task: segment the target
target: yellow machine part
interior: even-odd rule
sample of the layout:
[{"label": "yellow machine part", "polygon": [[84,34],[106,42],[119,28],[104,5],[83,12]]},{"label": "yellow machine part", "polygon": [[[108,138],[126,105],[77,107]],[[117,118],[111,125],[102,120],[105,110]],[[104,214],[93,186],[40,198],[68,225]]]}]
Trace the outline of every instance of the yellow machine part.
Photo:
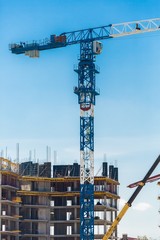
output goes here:
[{"label": "yellow machine part", "polygon": [[116,218],[112,224],[109,229],[106,233],[102,239],[103,240],[108,240],[112,233],[113,233],[119,222],[126,212],[130,206],[128,203],[126,203]]}]

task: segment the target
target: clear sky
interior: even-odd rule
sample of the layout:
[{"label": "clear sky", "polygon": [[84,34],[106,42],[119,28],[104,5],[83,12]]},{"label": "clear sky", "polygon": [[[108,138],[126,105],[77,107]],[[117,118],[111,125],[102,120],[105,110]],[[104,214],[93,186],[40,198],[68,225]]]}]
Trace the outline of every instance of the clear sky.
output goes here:
[{"label": "clear sky", "polygon": [[[79,0],[0,0],[0,91],[0,107],[1,111],[0,122],[0,151],[7,149],[7,156],[16,159],[16,143],[20,142],[20,159],[26,159],[30,150],[36,149],[36,157],[42,160],[46,158],[46,145],[50,146],[52,151],[57,151],[58,158],[57,163],[62,164],[72,163],[79,160],[79,108],[77,96],[73,92],[73,87],[77,85],[77,75],[73,70],[73,66],[78,63],[79,45],[71,46],[64,48],[41,52],[39,59],[31,59],[22,55],[18,56],[10,53],[7,44],[22,41],[29,41],[42,39],[51,35],[74,30],[130,21],[154,18],[160,17],[160,0]],[[139,35],[103,41],[103,52],[97,59],[96,63],[100,68],[100,73],[97,77],[97,86],[100,90],[100,96],[96,98],[95,115],[95,174],[106,153],[108,163],[118,164],[119,169],[119,179],[120,183],[119,194],[125,203],[134,191],[125,187],[129,184],[142,178],[160,153],[160,32]],[[157,198],[160,191],[155,181],[146,185],[124,217],[119,225],[119,237],[123,232],[133,237],[145,235],[160,240],[160,217],[158,213],[160,205]],[[159,174],[159,166],[154,173]]]}]

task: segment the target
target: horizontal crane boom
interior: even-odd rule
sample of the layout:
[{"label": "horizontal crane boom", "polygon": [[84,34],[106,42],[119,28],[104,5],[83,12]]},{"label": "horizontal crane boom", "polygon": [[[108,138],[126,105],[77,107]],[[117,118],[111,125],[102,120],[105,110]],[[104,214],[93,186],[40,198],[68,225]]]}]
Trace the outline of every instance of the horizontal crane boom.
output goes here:
[{"label": "horizontal crane boom", "polygon": [[35,41],[31,43],[25,42],[10,44],[10,49],[13,53],[17,54],[21,54],[25,53],[27,55],[28,50],[29,51],[38,51],[64,47],[69,45],[78,44],[82,42],[103,40],[106,39],[126,36],[130,35],[156,31],[160,30],[160,18],[156,18],[154,19],[142,20],[138,21],[128,22],[117,24],[111,24],[104,26],[92,28],[85,29],[74,31],[61,33],[59,36],[53,35],[49,36],[51,37],[40,41]]}]

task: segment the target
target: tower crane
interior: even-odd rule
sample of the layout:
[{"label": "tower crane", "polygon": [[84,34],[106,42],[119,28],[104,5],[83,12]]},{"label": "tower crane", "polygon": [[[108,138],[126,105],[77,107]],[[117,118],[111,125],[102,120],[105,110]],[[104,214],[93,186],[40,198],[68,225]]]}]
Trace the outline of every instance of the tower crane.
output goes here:
[{"label": "tower crane", "polygon": [[75,44],[80,44],[80,55],[78,67],[74,71],[78,73],[78,86],[74,88],[74,92],[78,97],[78,102],[80,105],[80,240],[94,240],[94,108],[96,96],[100,94],[96,87],[96,75],[99,71],[95,64],[96,59],[96,55],[100,54],[102,50],[102,44],[98,41],[102,40],[138,34],[160,30],[160,18],[156,18],[154,19],[128,22],[117,24],[111,24],[104,26],[79,30],[61,33],[61,34],[57,36],[53,34],[50,37],[40,41],[15,43],[10,45],[11,52],[15,54],[24,54],[32,58],[39,57],[39,52],[45,50],[64,47]]}]

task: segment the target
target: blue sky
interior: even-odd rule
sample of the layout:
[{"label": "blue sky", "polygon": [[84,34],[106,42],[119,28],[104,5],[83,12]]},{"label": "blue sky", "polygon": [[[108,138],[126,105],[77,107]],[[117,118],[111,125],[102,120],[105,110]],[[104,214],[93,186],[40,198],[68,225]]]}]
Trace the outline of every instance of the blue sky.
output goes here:
[{"label": "blue sky", "polygon": [[[160,0],[83,0],[79,1],[67,0],[16,0],[12,1],[6,0],[0,0],[0,27],[1,31],[0,46],[0,78],[1,96],[0,107],[1,111],[0,124],[0,151],[7,148],[9,157],[16,158],[16,143],[20,142],[20,156],[22,160],[28,157],[29,150],[36,150],[37,157],[43,161],[46,155],[46,145],[50,146],[52,151],[57,151],[58,163],[72,163],[79,160],[79,108],[77,96],[73,92],[73,87],[77,85],[77,75],[73,70],[74,64],[78,64],[79,45],[71,46],[64,48],[41,52],[39,59],[31,59],[21,55],[13,55],[8,49],[8,44],[21,41],[29,41],[42,39],[51,35],[74,30],[130,21],[154,18],[160,17]],[[160,32],[107,40],[103,41],[103,52],[97,59],[96,64],[101,68],[96,80],[100,93],[96,100],[95,113],[95,172],[97,172],[105,154],[109,163],[116,163],[119,168],[119,179],[121,184],[119,191],[122,200],[127,201],[134,190],[126,189],[127,185],[142,178],[160,153],[160,56],[159,52],[160,46]],[[158,211],[160,205],[156,198],[160,192],[156,182],[147,184],[135,201],[133,205],[119,225],[119,237],[123,233],[128,233],[129,236],[147,235],[156,239],[160,239],[160,232],[158,226],[160,222]],[[154,174],[160,173],[158,167]]]}]

